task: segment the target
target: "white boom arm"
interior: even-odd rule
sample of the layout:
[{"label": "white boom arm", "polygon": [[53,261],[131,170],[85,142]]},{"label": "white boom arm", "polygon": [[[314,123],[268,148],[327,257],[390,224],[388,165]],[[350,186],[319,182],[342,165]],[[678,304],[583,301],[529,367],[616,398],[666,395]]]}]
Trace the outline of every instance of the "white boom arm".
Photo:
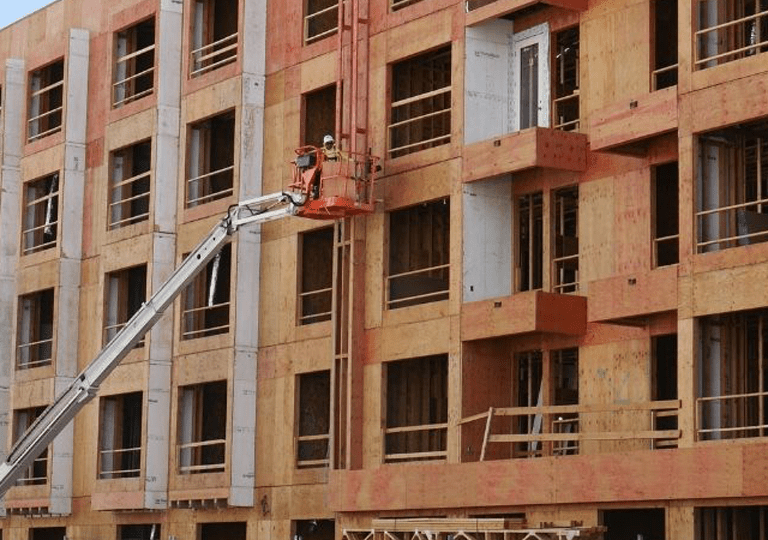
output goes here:
[{"label": "white boom arm", "polygon": [[223,248],[229,236],[235,233],[241,226],[252,223],[263,223],[294,215],[306,199],[305,195],[283,192],[243,201],[230,207],[227,214],[198,245],[171,275],[129,320],[121,330],[57,398],[42,413],[14,445],[5,463],[0,464],[0,496],[4,495],[22,473],[53,440],[56,436],[96,394],[101,383],[154,325],[182,291],[216,254]]}]

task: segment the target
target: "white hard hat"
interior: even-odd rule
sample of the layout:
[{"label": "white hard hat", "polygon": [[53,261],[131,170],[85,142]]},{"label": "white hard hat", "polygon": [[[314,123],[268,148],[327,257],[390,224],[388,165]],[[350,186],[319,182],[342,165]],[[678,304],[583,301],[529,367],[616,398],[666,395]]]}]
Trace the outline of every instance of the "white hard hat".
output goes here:
[{"label": "white hard hat", "polygon": [[334,139],[332,135],[328,134],[324,136],[323,140],[323,144],[332,143],[334,142]]}]

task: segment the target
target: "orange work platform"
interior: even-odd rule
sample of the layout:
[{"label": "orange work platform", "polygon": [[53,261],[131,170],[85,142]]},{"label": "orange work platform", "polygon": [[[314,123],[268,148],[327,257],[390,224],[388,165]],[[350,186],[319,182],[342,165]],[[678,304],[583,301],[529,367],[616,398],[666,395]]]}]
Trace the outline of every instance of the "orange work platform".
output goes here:
[{"label": "orange work platform", "polygon": [[373,212],[375,207],[374,190],[376,173],[378,168],[378,158],[369,154],[350,154],[340,151],[336,160],[328,159],[321,149],[311,146],[296,149],[297,157],[292,163],[293,169],[293,182],[290,186],[292,190],[301,192],[307,196],[307,202],[299,208],[297,215],[310,219],[333,220]]}]

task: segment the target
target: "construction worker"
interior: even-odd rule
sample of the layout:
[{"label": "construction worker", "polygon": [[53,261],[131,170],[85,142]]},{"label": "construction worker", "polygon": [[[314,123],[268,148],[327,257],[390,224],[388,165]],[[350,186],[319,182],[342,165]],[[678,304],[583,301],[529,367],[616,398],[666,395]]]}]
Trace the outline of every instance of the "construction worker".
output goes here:
[{"label": "construction worker", "polygon": [[329,134],[326,134],[323,139],[323,145],[321,149],[325,157],[325,161],[338,161],[343,158],[341,151],[337,149],[333,136]]}]

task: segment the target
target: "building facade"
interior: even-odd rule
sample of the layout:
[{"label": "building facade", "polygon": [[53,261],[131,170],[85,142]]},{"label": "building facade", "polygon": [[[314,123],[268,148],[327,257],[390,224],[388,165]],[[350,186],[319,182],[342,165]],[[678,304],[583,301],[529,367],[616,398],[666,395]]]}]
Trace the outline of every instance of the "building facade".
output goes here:
[{"label": "building facade", "polygon": [[343,152],[378,162],[376,212],[333,222],[294,218],[242,230],[183,292],[169,311],[104,383],[97,395],[5,496],[0,527],[5,540],[188,539],[398,540],[519,539],[527,528],[647,540],[768,539],[768,332],[768,123],[768,2],[762,0],[125,0],[60,0],[1,31],[0,324],[0,449],[3,453],[119,330],[236,201],[288,187],[295,150],[333,134]]}]

